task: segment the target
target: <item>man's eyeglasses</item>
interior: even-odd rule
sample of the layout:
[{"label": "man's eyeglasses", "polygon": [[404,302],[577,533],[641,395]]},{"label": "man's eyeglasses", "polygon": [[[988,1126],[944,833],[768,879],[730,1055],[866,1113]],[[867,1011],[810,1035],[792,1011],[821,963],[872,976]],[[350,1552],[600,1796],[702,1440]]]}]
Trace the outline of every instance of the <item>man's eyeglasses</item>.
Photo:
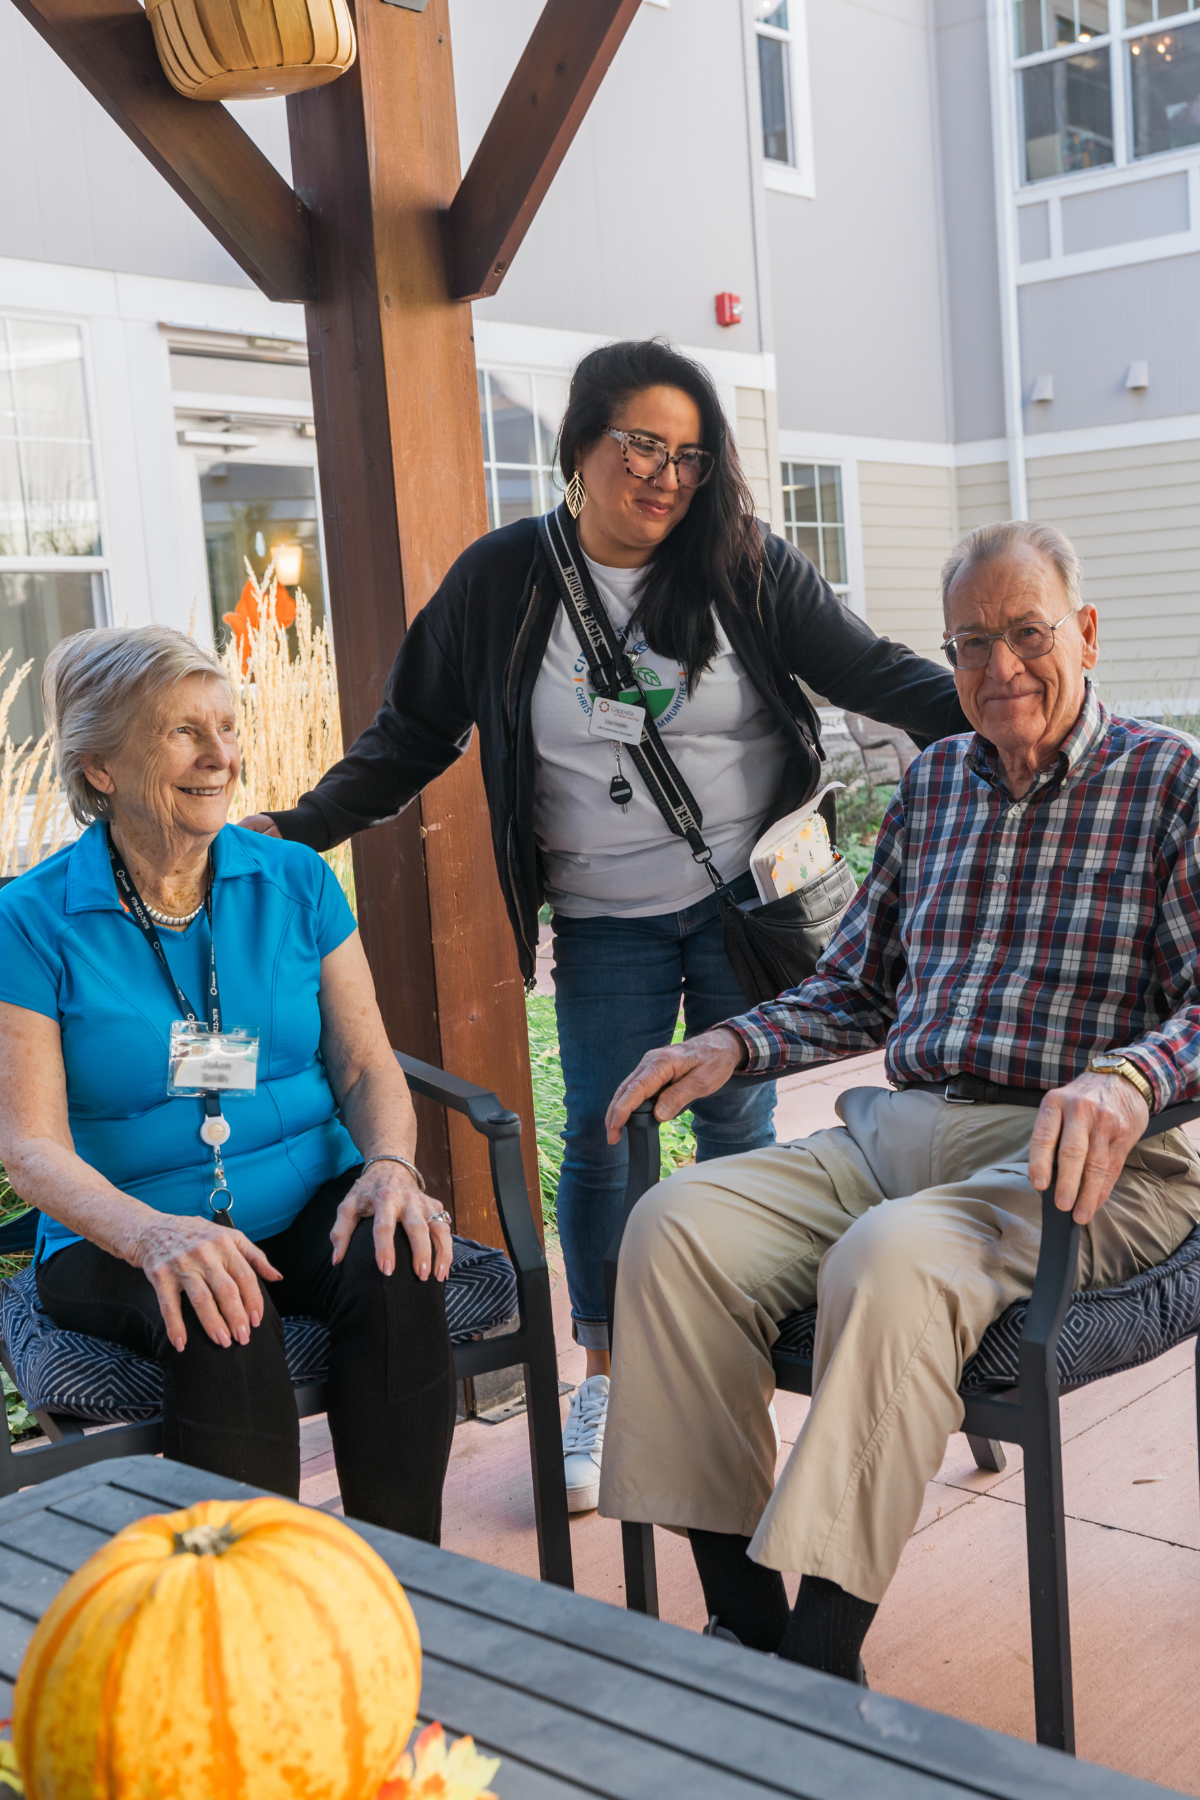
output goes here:
[{"label": "man's eyeglasses", "polygon": [[989,634],[978,631],[960,632],[945,640],[942,647],[952,667],[967,670],[978,670],[987,666],[993,644],[1002,640],[1023,661],[1035,660],[1047,654],[1054,648],[1056,630],[1069,618],[1074,616],[1073,610],[1054,624],[1035,619],[1025,620],[1003,632]]},{"label": "man's eyeglasses", "polygon": [[715,460],[713,454],[702,450],[687,449],[671,457],[665,445],[654,439],[607,427],[606,434],[620,443],[626,470],[637,479],[649,481],[662,474],[669,462],[675,465],[678,483],[681,488],[695,489],[705,484],[711,475]]}]

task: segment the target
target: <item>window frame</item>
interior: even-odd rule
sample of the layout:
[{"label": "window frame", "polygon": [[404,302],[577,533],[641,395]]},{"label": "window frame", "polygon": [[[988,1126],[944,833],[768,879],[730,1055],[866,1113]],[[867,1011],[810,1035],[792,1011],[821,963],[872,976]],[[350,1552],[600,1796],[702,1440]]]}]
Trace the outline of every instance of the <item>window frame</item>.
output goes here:
[{"label": "window frame", "polygon": [[11,320],[72,327],[79,332],[81,355],[83,395],[87,424],[93,483],[95,488],[100,549],[98,554],[82,556],[48,554],[0,555],[0,574],[47,574],[76,573],[99,575],[95,625],[101,628],[111,621],[110,570],[111,566],[110,537],[99,446],[98,413],[94,383],[94,362],[90,340],[89,321],[86,317],[41,311],[31,308],[0,306],[0,322]]},{"label": "window frame", "polygon": [[[755,125],[764,185],[774,191],[811,199],[816,198],[807,19],[807,0],[788,0],[789,24],[786,29],[769,25],[758,17],[756,0],[748,0],[754,43],[753,82],[756,112]],[[761,37],[785,44],[786,99],[792,161],[785,162],[767,157],[762,149],[763,135],[761,75],[757,64],[758,42]]]},{"label": "window frame", "polygon": [[780,459],[781,490],[784,495],[795,490],[796,482],[785,478],[789,471],[799,467],[811,469],[816,472],[823,468],[837,470],[841,518],[827,522],[820,518],[820,477],[814,482],[818,519],[808,526],[786,517],[787,500],[782,501],[786,512],[780,522],[782,536],[790,543],[789,529],[817,529],[819,536],[828,527],[840,530],[844,580],[831,582],[817,563],[813,565],[833,592],[852,610],[851,597],[852,592],[847,470],[847,464],[842,459],[781,452]]},{"label": "window frame", "polygon": [[[488,531],[501,529],[499,483],[494,477],[503,471],[536,473],[536,516],[549,510],[558,501],[552,480],[556,467],[557,438],[551,443],[547,452],[545,432],[537,404],[537,385],[538,379],[560,383],[570,378],[566,372],[560,373],[541,367],[530,367],[478,360],[476,373],[484,379],[487,395],[486,418],[486,436],[483,441],[483,460],[489,524]],[[496,459],[494,420],[491,398],[491,379],[493,375],[521,377],[530,383],[535,444],[539,460],[536,464],[501,462]]]}]

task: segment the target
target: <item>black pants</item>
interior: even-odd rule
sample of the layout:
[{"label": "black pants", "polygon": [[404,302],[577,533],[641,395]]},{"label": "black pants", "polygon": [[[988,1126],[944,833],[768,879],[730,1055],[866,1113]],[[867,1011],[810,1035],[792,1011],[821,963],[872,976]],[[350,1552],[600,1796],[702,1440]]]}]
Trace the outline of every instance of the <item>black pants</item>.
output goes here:
[{"label": "black pants", "polygon": [[38,1266],[37,1285],[42,1304],[59,1327],[119,1343],[159,1363],[164,1387],[164,1455],[201,1469],[297,1499],[300,1479],[299,1422],[285,1358],[281,1315],[316,1316],[330,1328],[328,1416],[345,1514],[435,1543],[440,1535],[442,1487],[454,1430],[455,1384],[442,1283],[416,1279],[404,1232],[397,1226],[396,1272],[385,1278],[375,1263],[371,1220],[360,1221],[342,1263],[333,1267],[330,1234],[338,1205],[358,1174],[355,1169],[323,1185],[289,1227],[260,1246],[284,1279],[260,1282],[264,1317],[246,1345],[218,1346],[204,1332],[185,1294],[181,1302],[188,1343],[180,1354],[170,1345],[154,1288],[142,1272],[85,1241],[69,1246]]}]

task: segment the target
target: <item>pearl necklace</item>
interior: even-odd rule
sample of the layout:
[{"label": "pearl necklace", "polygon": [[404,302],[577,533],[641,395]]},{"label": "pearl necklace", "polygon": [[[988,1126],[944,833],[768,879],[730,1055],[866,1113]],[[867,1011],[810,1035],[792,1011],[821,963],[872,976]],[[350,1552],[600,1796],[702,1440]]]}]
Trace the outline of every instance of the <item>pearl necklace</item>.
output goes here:
[{"label": "pearl necklace", "polygon": [[161,911],[152,906],[148,902],[144,902],[147,912],[155,922],[170,927],[183,927],[194,921],[204,909],[203,902],[186,915],[171,915]]}]

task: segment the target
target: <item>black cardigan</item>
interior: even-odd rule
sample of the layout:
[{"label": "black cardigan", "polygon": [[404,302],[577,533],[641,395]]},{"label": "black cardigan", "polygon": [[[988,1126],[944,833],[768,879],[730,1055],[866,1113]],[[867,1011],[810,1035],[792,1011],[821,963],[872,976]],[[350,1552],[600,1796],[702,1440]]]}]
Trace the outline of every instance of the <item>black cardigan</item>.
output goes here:
[{"label": "black cardigan", "polygon": [[[531,725],[531,699],[559,603],[539,548],[536,519],[526,519],[484,536],[459,557],[403,638],[375,720],[295,808],[271,814],[283,836],[326,851],[366,827],[391,819],[464,752],[477,727],[496,863],[526,982],[532,979],[543,885],[532,825],[535,764]],[[844,708],[902,728],[921,744],[971,729],[960,708],[951,672],[876,634],[842,603],[803,555],[780,537],[768,533],[763,580],[718,613],[732,648],[787,739],[788,751],[779,792],[763,824],[800,806],[820,782],[819,720],[797,679]]]}]

